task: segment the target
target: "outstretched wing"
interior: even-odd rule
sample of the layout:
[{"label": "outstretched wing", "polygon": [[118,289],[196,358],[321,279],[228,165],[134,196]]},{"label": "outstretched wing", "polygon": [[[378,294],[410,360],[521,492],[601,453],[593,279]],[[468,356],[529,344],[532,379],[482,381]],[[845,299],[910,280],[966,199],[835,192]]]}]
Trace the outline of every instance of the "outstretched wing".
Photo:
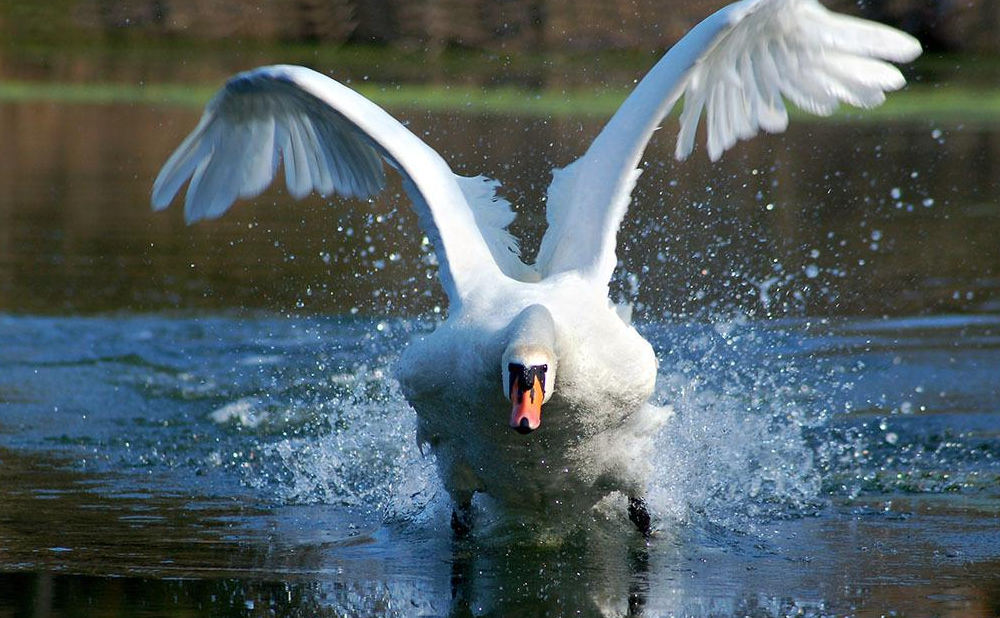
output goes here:
[{"label": "outstretched wing", "polygon": [[884,101],[884,92],[901,88],[906,81],[895,67],[881,60],[908,61],[919,55],[921,47],[914,37],[874,22],[830,12],[814,0],[744,0],[725,7],[696,26],[667,53],[633,91],[582,157],[565,168],[554,170],[547,201],[548,227],[535,265],[542,277],[575,269],[596,285],[607,285],[616,265],[615,238],[640,171],[637,167],[644,149],[656,128],[682,95],[685,99],[675,156],[682,160],[691,153],[700,116],[707,109],[708,154],[714,162],[739,139],[750,139],[760,130],[782,132],[789,122],[782,96],[808,112],[830,115],[841,101],[860,107],[873,107]]},{"label": "outstretched wing", "polygon": [[191,178],[184,205],[187,222],[222,216],[238,198],[256,197],[270,184],[283,157],[287,190],[298,199],[313,191],[325,196],[333,194],[366,198],[379,192],[384,185],[383,159],[400,172],[422,228],[435,247],[443,286],[451,302],[458,305],[469,290],[505,276],[518,277],[532,275],[520,260],[516,244],[504,228],[514,219],[507,203],[494,197],[496,183],[485,179],[456,176],[441,156],[378,106],[347,87],[311,69],[295,66],[261,67],[233,77],[209,103],[198,125],[167,161],[154,183],[152,201],[155,210],[166,208],[185,182]]}]

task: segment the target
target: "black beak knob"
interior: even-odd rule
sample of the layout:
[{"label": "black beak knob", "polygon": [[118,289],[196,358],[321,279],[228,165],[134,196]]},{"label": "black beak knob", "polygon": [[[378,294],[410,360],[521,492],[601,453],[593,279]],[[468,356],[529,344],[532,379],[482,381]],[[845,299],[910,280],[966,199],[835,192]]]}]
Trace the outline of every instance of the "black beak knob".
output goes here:
[{"label": "black beak knob", "polygon": [[521,419],[518,425],[515,429],[517,432],[523,435],[530,433],[532,430],[529,425],[529,421],[526,417]]}]

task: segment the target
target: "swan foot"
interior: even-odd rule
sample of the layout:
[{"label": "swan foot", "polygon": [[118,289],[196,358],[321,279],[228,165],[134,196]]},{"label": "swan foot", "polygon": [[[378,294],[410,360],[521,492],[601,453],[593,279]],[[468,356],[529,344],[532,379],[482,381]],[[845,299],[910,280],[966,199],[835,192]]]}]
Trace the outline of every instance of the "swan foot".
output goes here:
[{"label": "swan foot", "polygon": [[471,502],[462,502],[452,511],[451,525],[454,535],[457,539],[462,539],[466,538],[471,534],[472,528],[472,509]]},{"label": "swan foot", "polygon": [[629,497],[628,514],[630,520],[642,534],[645,538],[649,538],[652,532],[651,519],[645,500],[641,498]]}]

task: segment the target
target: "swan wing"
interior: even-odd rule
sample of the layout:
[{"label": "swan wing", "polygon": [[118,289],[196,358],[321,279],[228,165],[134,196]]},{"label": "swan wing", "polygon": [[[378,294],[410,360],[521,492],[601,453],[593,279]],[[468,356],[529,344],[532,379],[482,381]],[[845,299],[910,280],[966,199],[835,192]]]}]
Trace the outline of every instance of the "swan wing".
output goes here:
[{"label": "swan wing", "polygon": [[534,273],[520,261],[517,244],[505,229],[514,218],[508,203],[495,197],[496,182],[482,177],[469,178],[455,175],[439,154],[381,108],[353,90],[316,71],[300,66],[269,66],[234,75],[209,103],[198,125],[166,162],[153,185],[152,203],[155,210],[166,208],[189,178],[184,214],[188,223],[222,216],[238,198],[256,197],[271,183],[283,158],[285,182],[290,194],[299,199],[314,191],[322,195],[367,198],[376,194],[385,186],[383,160],[400,173],[424,233],[434,245],[442,284],[453,306],[473,289],[504,277],[531,277]]},{"label": "swan wing", "polygon": [[692,153],[698,121],[705,110],[709,159],[715,161],[739,139],[750,139],[761,129],[774,133],[785,130],[788,120],[784,99],[813,114],[830,115],[841,101],[858,107],[873,107],[883,102],[886,92],[901,88],[906,83],[900,71],[886,61],[910,61],[922,51],[916,39],[895,29],[863,19],[833,13],[814,0],[742,0],[721,9],[691,30],[645,76],[580,159],[554,172],[546,203],[548,224],[535,265],[542,277],[574,269],[596,285],[606,286],[616,266],[616,234],[629,205],[631,192],[637,181],[641,156],[654,131],[681,96],[685,97],[675,155],[680,160]]}]

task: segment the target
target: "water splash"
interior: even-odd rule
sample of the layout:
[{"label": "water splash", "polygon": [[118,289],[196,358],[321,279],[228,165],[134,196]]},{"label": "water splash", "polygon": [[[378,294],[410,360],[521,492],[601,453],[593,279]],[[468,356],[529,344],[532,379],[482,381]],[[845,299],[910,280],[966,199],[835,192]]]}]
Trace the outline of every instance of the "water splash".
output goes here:
[{"label": "water splash", "polygon": [[699,521],[733,530],[753,532],[770,518],[797,515],[816,508],[822,480],[806,432],[826,421],[821,409],[810,405],[811,390],[802,383],[798,366],[781,353],[788,337],[783,331],[739,317],[709,325],[679,326],[661,331],[657,347],[665,350],[656,397],[673,403],[675,415],[658,437],[657,475],[649,492],[654,506],[667,523]]},{"label": "water splash", "polygon": [[[650,488],[650,502],[664,525],[698,520],[738,531],[752,530],[767,518],[793,515],[814,506],[822,484],[803,430],[824,420],[811,417],[802,401],[809,391],[795,386],[797,369],[791,361],[763,361],[754,354],[780,355],[784,333],[736,318],[711,325],[648,325],[646,329],[655,346],[665,351],[656,398],[675,407],[676,415],[658,437],[657,474]],[[420,453],[414,439],[416,418],[391,375],[393,353],[402,346],[402,338],[381,338],[376,350],[386,363],[377,367],[360,364],[339,374],[335,388],[324,380],[303,403],[301,389],[290,391],[283,404],[281,389],[272,390],[267,398],[238,398],[211,411],[210,418],[258,436],[253,461],[243,461],[240,469],[246,483],[287,503],[326,503],[364,510],[383,520],[439,526],[446,523],[450,502],[435,474],[433,454]],[[316,417],[306,431],[288,432],[290,419],[301,417],[301,407],[311,407]],[[487,523],[502,531],[489,499],[476,502]],[[610,512],[624,511],[624,502],[612,500],[600,508]],[[610,521],[615,516],[597,512],[593,521]]]},{"label": "water splash", "polygon": [[[447,528],[449,501],[436,476],[433,453],[421,454],[414,441],[415,417],[392,377],[393,362],[414,333],[433,325],[396,320],[247,318],[155,318],[71,319],[52,329],[48,320],[24,319],[15,324],[19,337],[8,338],[8,352],[46,350],[29,362],[11,366],[10,384],[34,384],[19,395],[2,422],[19,427],[17,440],[72,451],[82,465],[115,471],[134,470],[158,479],[174,477],[181,486],[206,483],[206,491],[227,493],[237,481],[273,504],[335,504],[364,514],[369,522],[403,522],[403,526]],[[752,320],[739,316],[700,323],[645,323],[639,327],[661,356],[656,402],[673,405],[676,415],[660,436],[650,499],[662,528],[694,523],[753,532],[774,519],[813,513],[820,505],[884,495],[939,494],[987,495],[1000,481],[1000,444],[990,402],[996,397],[995,369],[998,319],[988,316],[959,316],[858,322]],[[622,523],[622,504],[612,500],[593,520]],[[55,410],[61,415],[57,434],[42,421]],[[96,339],[81,355],[79,332]],[[71,392],[54,385],[81,384]]]},{"label": "water splash", "polygon": [[[434,460],[419,451],[415,439],[415,415],[399,391],[399,386],[386,366],[376,367],[360,364],[349,372],[335,375],[336,389],[317,387],[318,398],[281,402],[242,398],[209,414],[215,422],[233,423],[257,433],[257,447],[253,460],[241,470],[245,482],[252,487],[270,493],[277,503],[303,504],[318,503],[333,504],[368,512],[384,520],[417,520],[440,496],[441,491],[433,470]],[[301,415],[304,406],[316,416],[303,431],[288,430]]]}]

